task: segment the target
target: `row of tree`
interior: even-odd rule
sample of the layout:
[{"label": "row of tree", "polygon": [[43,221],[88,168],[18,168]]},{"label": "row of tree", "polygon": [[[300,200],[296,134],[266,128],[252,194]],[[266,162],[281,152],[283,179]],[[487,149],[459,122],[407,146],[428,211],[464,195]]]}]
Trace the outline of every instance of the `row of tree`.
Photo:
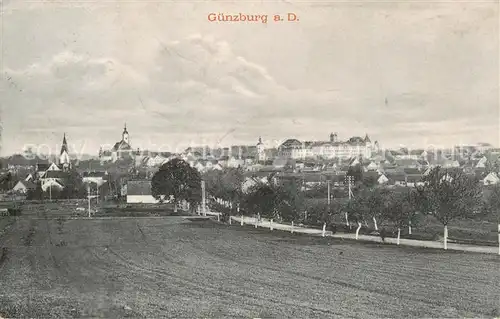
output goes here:
[{"label": "row of tree", "polygon": [[205,182],[208,206],[212,209],[223,213],[226,217],[232,214],[256,215],[288,222],[294,221],[306,224],[331,223],[335,215],[347,213],[349,222],[357,224],[359,230],[362,224],[372,219],[375,229],[382,224],[390,224],[396,231],[417,224],[417,215],[428,214],[434,216],[444,227],[444,237],[447,237],[447,227],[452,220],[459,218],[473,218],[486,214],[494,214],[499,218],[500,206],[500,188],[495,188],[488,197],[483,196],[482,187],[476,178],[459,170],[449,170],[437,167],[424,177],[422,186],[407,188],[402,192],[380,187],[375,183],[367,182],[358,174],[355,178],[354,195],[352,200],[347,201],[340,198],[335,198],[327,203],[309,205],[302,187],[302,181],[297,178],[281,178],[271,173],[265,182],[257,179],[247,187],[244,187],[245,179],[242,169],[232,168],[222,171],[210,171],[201,176],[198,171],[182,160],[176,159],[163,165],[153,177],[152,184],[153,195],[158,198],[171,197],[177,202],[186,201],[196,208],[201,202],[201,180]]}]

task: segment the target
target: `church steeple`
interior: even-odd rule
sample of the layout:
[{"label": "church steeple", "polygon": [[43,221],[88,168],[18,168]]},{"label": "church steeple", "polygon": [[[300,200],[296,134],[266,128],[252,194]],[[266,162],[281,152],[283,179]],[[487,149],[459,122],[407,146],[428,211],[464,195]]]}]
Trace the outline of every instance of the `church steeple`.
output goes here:
[{"label": "church steeple", "polygon": [[67,142],[66,138],[65,133],[64,133],[62,145],[60,154],[59,159],[59,165],[61,165],[64,170],[69,169],[71,164],[69,154]]},{"label": "church steeple", "polygon": [[129,144],[129,134],[127,130],[126,123],[124,125],[124,130],[122,134],[122,141],[128,144]]},{"label": "church steeple", "polygon": [[68,150],[67,142],[66,137],[64,132],[62,145],[60,153],[61,156],[65,151],[67,154]]}]

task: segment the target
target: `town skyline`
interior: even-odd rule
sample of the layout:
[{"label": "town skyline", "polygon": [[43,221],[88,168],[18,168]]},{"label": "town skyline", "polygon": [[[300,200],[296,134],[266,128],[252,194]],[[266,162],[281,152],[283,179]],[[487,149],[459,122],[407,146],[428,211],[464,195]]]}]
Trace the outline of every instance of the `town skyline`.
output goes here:
[{"label": "town skyline", "polygon": [[[368,134],[387,148],[403,145],[416,148],[431,145],[450,147],[456,144],[490,143],[495,146],[499,145],[498,88],[498,5],[492,1],[475,4],[437,2],[400,4],[392,7],[383,3],[364,2],[323,4],[298,2],[266,3],[256,8],[253,3],[203,2],[133,3],[90,3],[72,4],[12,1],[3,4],[2,65],[3,75],[1,156],[22,152],[26,144],[51,145],[51,152],[57,153],[65,132],[70,145],[94,155],[102,144],[112,144],[119,140],[124,121],[130,126],[131,146],[166,145],[173,149],[199,145],[254,145],[260,136],[272,144],[291,138],[301,140],[327,140],[329,132],[338,132],[340,140]],[[216,23],[208,21],[206,15],[215,11],[254,13],[295,12],[301,22],[281,24]],[[25,28],[8,27],[22,24]]]},{"label": "town skyline", "polygon": [[[186,145],[180,145],[174,146],[166,144],[144,143],[140,143],[134,144],[130,142],[133,151],[139,150],[143,155],[146,152],[179,154],[183,153],[190,148],[196,149],[205,148],[207,151],[225,149],[233,147],[255,147],[259,142],[263,143],[265,149],[278,149],[284,142],[296,139],[295,137],[290,137],[272,140],[266,140],[259,136],[255,141],[246,143],[243,142],[234,144],[222,144],[194,143]],[[495,148],[499,146],[487,142],[465,143],[457,143],[450,145],[438,145],[434,144],[418,145],[413,145],[403,144],[388,146],[369,136],[373,149],[377,148],[381,151],[390,150],[406,149],[410,150],[447,150],[462,146],[464,147],[473,146],[479,147],[483,145],[489,145]],[[116,142],[108,143],[103,143],[94,148],[89,148],[85,142],[80,144],[71,142],[71,138],[64,133],[62,137],[66,140],[69,153],[74,159],[80,159],[90,157],[97,157],[101,151],[108,151],[112,149],[114,145],[122,141],[118,138]],[[17,154],[25,154],[29,153],[33,156],[50,157],[58,157],[62,146],[63,146],[63,140],[58,143],[50,144],[26,144],[23,149],[11,154],[1,155],[4,157]],[[327,143],[331,142],[326,138],[316,140],[312,139],[297,139],[304,146],[308,143]],[[351,138],[359,137],[363,138],[364,134],[343,137],[336,135],[337,142],[344,143]],[[332,132],[330,134],[337,134],[340,132]]]}]

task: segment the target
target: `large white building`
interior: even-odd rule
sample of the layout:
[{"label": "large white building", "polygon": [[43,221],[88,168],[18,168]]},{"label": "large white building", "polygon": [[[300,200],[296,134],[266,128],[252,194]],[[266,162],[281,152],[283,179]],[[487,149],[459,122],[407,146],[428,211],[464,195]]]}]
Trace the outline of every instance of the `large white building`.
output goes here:
[{"label": "large white building", "polygon": [[296,139],[288,139],[278,148],[278,156],[280,157],[296,159],[319,158],[329,159],[338,158],[343,159],[361,156],[365,158],[370,158],[377,147],[378,143],[372,143],[367,133],[364,138],[358,137],[352,137],[346,141],[338,141],[337,134],[331,133],[329,141],[300,142]]}]

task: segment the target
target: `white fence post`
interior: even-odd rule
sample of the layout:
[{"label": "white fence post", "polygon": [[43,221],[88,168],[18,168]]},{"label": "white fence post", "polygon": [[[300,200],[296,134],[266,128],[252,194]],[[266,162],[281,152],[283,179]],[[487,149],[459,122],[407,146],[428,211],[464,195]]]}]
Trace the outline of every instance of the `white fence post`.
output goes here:
[{"label": "white fence post", "polygon": [[255,217],[255,228],[258,228],[258,219],[259,218]]},{"label": "white fence post", "polygon": [[400,243],[400,236],[401,232],[400,228],[398,228],[397,241],[397,245],[401,244]]},{"label": "white fence post", "polygon": [[243,221],[244,217],[245,216],[241,215],[241,226],[245,225],[244,224],[244,219]]},{"label": "white fence post", "polygon": [[232,216],[229,216],[229,225],[233,224],[232,223]]},{"label": "white fence post", "polygon": [[273,222],[273,219],[271,219],[270,222],[270,229],[272,232],[273,228],[273,224],[272,226]]},{"label": "white fence post", "polygon": [[294,229],[294,223],[292,220],[291,225],[291,232],[293,235]]},{"label": "white fence post", "polygon": [[444,226],[444,250],[447,250],[447,246],[448,230],[447,226],[448,225]]},{"label": "white fence post", "polygon": [[324,223],[323,226],[322,233],[322,237],[325,237],[326,233],[326,223]]},{"label": "white fence post", "polygon": [[500,224],[498,224],[498,243],[499,247],[497,248],[499,248],[498,253],[500,256]]},{"label": "white fence post", "polygon": [[358,229],[357,227],[356,232],[355,239],[358,240],[359,236],[359,230],[360,230],[362,226],[361,222],[358,222]]}]

